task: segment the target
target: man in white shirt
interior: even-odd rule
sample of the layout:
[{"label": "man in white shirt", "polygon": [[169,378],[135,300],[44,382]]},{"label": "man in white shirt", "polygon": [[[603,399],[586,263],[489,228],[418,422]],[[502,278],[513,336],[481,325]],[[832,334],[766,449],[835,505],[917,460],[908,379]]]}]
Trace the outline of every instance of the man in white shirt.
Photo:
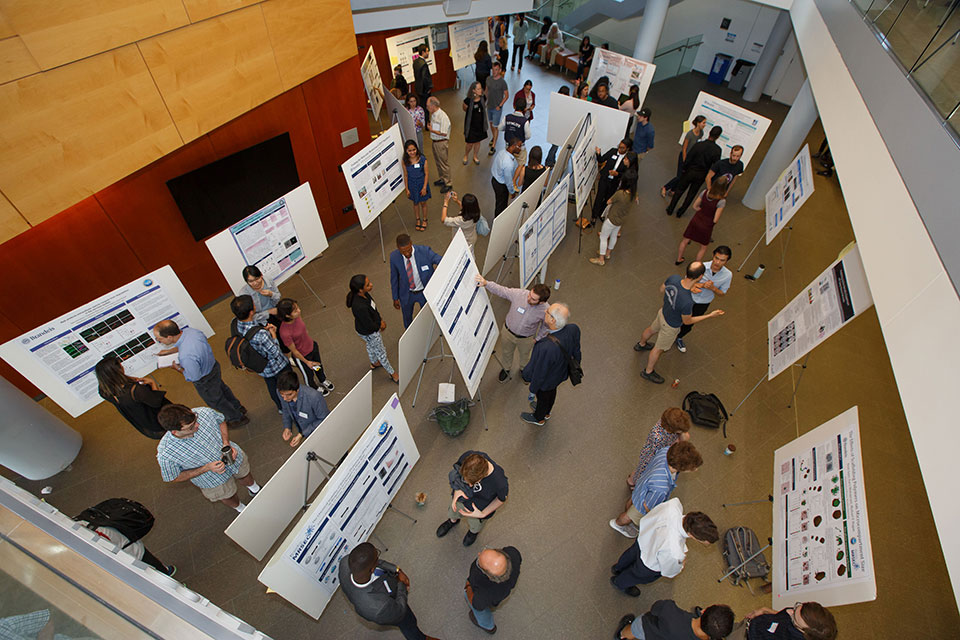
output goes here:
[{"label": "man in white shirt", "polygon": [[449,117],[440,107],[439,101],[435,96],[427,99],[426,107],[430,115],[430,121],[427,128],[430,133],[432,148],[440,179],[434,182],[435,186],[441,187],[441,193],[446,193],[452,189],[452,183],[448,158],[448,151],[449,137],[451,125]]},{"label": "man in white shirt", "polygon": [[639,522],[637,542],[629,547],[611,568],[613,575],[610,580],[614,587],[632,597],[639,597],[640,591],[636,585],[652,583],[662,576],[672,578],[678,575],[683,568],[687,551],[686,539],[691,538],[707,546],[716,542],[719,538],[717,527],[707,515],[700,512],[692,512],[684,514],[679,499],[673,498],[650,510]]},{"label": "man in white shirt", "polygon": [[[701,290],[692,294],[694,304],[692,314],[694,316],[704,315],[710,304],[716,296],[722,297],[726,295],[732,281],[732,272],[725,266],[732,255],[732,250],[727,245],[721,245],[714,250],[712,262],[706,263],[705,272],[698,283]],[[676,340],[677,349],[682,353],[687,352],[683,339],[692,329],[694,325],[683,324]]]}]

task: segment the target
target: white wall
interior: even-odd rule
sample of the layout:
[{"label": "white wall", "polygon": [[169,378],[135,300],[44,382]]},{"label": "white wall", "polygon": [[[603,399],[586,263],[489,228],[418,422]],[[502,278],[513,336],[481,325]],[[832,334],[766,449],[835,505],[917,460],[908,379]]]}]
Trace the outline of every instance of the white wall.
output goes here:
[{"label": "white wall", "polygon": [[469,13],[448,16],[444,13],[442,1],[412,6],[400,6],[394,9],[358,12],[353,14],[354,30],[356,34],[409,27],[458,21],[533,10],[533,0],[473,0]]}]

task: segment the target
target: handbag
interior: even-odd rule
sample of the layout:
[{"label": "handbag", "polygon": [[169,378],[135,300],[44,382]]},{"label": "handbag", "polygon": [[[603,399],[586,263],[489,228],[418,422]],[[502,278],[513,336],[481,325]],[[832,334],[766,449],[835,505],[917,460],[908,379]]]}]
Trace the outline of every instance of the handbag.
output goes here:
[{"label": "handbag", "polygon": [[574,387],[582,382],[583,372],[581,365],[569,354],[559,341],[552,335],[548,335],[547,338],[557,345],[567,360],[568,374],[571,383]]},{"label": "handbag", "polygon": [[489,225],[485,218],[481,215],[479,219],[476,223],[476,231],[479,235],[484,236],[488,236],[491,230]]}]

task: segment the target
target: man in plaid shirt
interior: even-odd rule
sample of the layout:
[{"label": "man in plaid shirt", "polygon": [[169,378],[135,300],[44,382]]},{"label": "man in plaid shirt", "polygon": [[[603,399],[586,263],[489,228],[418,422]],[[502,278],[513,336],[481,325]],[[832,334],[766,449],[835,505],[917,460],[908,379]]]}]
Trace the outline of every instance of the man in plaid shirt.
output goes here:
[{"label": "man in plaid shirt", "polygon": [[270,397],[276,405],[278,412],[282,414],[282,406],[278,395],[276,378],[283,371],[292,369],[291,365],[280,349],[276,335],[277,327],[268,323],[265,327],[254,320],[255,308],[251,295],[242,295],[233,299],[230,306],[236,318],[235,323],[235,334],[243,336],[254,327],[263,327],[263,330],[257,332],[249,341],[254,350],[264,357],[267,361],[267,366],[259,375],[263,377]]},{"label": "man in plaid shirt", "polygon": [[[212,502],[220,501],[241,513],[244,507],[237,494],[237,481],[246,488],[252,497],[260,490],[251,473],[248,459],[241,448],[229,440],[227,425],[223,414],[206,407],[189,408],[178,404],[171,404],[162,408],[158,415],[159,422],[167,432],[160,441],[157,450],[157,457],[164,482],[180,482],[188,480],[201,489],[204,496]],[[222,453],[222,448],[230,446],[229,454]],[[228,455],[232,461],[226,465],[223,458]]]}]

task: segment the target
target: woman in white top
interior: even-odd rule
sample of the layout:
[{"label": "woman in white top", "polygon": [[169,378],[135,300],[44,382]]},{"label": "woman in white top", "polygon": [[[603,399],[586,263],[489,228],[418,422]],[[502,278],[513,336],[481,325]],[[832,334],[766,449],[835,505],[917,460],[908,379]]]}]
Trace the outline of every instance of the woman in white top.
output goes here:
[{"label": "woman in white top", "polygon": [[[441,214],[441,223],[452,228],[455,236],[457,227],[462,229],[466,240],[471,249],[475,246],[477,235],[476,227],[481,215],[478,200],[475,195],[466,192],[461,201],[456,192],[450,191],[445,194]],[[456,216],[447,216],[448,203],[452,199],[461,207],[460,214]]]}]

